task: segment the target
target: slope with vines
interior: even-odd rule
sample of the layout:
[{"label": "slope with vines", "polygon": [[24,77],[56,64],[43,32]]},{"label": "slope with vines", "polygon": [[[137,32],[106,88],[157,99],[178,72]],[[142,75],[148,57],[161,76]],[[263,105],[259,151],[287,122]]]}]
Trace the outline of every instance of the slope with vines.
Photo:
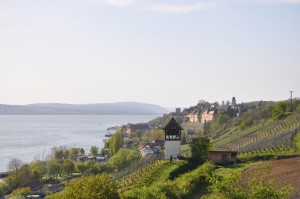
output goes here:
[{"label": "slope with vines", "polygon": [[213,142],[213,146],[217,149],[221,149],[234,150],[240,153],[255,151],[271,150],[276,151],[282,150],[284,148],[296,148],[294,140],[295,137],[300,130],[300,114],[294,114],[282,120],[274,122],[264,126],[261,124],[248,129],[247,130],[234,133],[225,136]]}]

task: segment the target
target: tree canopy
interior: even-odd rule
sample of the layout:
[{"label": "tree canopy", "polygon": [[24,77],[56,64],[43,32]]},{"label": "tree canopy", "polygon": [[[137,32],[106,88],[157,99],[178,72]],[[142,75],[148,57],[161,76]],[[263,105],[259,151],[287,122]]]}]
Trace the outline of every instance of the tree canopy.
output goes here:
[{"label": "tree canopy", "polygon": [[287,103],[285,102],[280,102],[276,104],[272,111],[272,118],[275,120],[282,119],[285,115],[286,117],[287,113],[291,110],[290,109]]},{"label": "tree canopy", "polygon": [[108,155],[111,156],[118,152],[120,148],[122,148],[124,144],[123,134],[122,130],[117,131],[109,140],[108,143],[109,151]]},{"label": "tree canopy", "polygon": [[199,162],[200,163],[206,161],[208,157],[208,153],[211,147],[210,139],[208,137],[204,136],[200,136],[196,138],[193,138],[189,144],[190,148],[191,146],[192,159]]}]

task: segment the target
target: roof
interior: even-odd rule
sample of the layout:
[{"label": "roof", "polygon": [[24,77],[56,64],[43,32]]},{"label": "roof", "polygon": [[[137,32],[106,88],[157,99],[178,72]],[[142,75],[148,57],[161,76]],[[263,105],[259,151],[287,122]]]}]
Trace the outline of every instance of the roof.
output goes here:
[{"label": "roof", "polygon": [[168,124],[162,129],[164,130],[183,130],[183,129],[173,117],[172,117]]}]

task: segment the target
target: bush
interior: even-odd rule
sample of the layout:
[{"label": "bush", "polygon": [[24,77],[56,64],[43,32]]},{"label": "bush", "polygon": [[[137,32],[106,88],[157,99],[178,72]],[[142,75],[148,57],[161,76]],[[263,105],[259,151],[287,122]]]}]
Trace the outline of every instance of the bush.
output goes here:
[{"label": "bush", "polygon": [[24,188],[21,188],[15,189],[12,193],[13,198],[17,199],[26,198],[26,196],[30,194],[30,188],[28,187]]},{"label": "bush", "polygon": [[150,198],[157,199],[165,199],[167,198],[163,192],[158,188],[157,187],[149,188],[145,186],[142,186],[144,187],[133,189],[132,189],[126,192],[122,195],[122,199],[152,199]]},{"label": "bush", "polygon": [[279,102],[279,104],[278,102],[272,111],[272,117],[274,120],[278,120],[283,118],[284,117],[288,114],[289,108],[288,104],[285,102]]},{"label": "bush", "polygon": [[140,152],[136,150],[132,150],[121,148],[116,154],[111,157],[107,163],[107,165],[115,170],[119,170],[126,167],[130,166],[138,161],[141,157],[141,156]]},{"label": "bush", "polygon": [[239,127],[239,128],[243,130],[248,127],[250,127],[253,123],[253,119],[249,117],[244,119],[243,119]]},{"label": "bush", "polygon": [[94,199],[109,199],[113,198],[115,199],[119,199],[120,197],[118,192],[117,183],[113,182],[111,182],[111,177],[104,173],[103,174],[92,176],[88,176],[82,177],[79,179],[74,180],[70,181],[67,185],[62,191],[55,194],[49,196],[50,199],[81,199],[85,198]]},{"label": "bush", "polygon": [[2,182],[0,182],[0,198],[4,196],[6,194],[7,190],[7,188],[6,183]]}]

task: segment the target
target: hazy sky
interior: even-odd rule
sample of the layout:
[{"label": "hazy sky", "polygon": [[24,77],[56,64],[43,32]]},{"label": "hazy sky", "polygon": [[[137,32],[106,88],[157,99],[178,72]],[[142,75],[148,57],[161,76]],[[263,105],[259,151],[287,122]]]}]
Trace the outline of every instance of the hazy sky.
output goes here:
[{"label": "hazy sky", "polygon": [[127,101],[133,101],[151,103],[169,107],[195,105],[200,98],[211,102],[229,100],[235,95],[237,102],[259,100],[280,100],[289,98],[289,90],[294,90],[295,98],[300,95],[300,0],[158,0],[0,0],[0,104],[24,104],[41,102],[80,103],[93,103]]}]

